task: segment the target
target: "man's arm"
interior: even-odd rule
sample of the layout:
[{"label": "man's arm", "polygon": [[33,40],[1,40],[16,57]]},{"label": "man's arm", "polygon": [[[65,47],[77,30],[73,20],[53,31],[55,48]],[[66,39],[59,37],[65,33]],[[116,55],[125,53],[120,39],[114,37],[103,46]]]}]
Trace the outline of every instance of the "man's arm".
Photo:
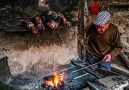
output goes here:
[{"label": "man's arm", "polygon": [[122,50],[122,46],[120,38],[120,34],[118,29],[116,29],[116,30],[112,36],[112,42],[111,43],[113,48],[112,49],[109,53],[104,56],[103,61],[108,62],[110,61],[119,54],[120,54],[120,53]]}]

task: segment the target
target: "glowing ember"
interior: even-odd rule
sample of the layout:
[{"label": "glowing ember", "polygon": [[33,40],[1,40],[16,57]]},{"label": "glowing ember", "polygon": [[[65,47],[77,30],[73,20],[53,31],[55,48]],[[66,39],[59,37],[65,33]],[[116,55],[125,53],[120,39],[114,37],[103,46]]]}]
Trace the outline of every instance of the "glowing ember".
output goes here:
[{"label": "glowing ember", "polygon": [[54,87],[58,87],[58,85],[59,85],[63,82],[64,78],[64,73],[63,73],[59,75],[56,73],[53,74],[55,75],[51,78],[49,79],[51,80],[47,80],[45,81],[46,85]]}]

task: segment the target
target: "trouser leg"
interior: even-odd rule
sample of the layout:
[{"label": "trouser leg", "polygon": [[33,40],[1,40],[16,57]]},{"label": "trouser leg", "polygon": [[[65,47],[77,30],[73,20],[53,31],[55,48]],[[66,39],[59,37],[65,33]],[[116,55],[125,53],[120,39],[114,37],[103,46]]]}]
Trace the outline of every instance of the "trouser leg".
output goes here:
[{"label": "trouser leg", "polygon": [[94,68],[98,68],[98,64],[97,64],[94,63],[97,63],[93,58],[88,55],[86,55],[86,59],[87,61],[90,65],[94,64],[95,64],[95,65],[91,66]]},{"label": "trouser leg", "polygon": [[106,70],[112,71],[111,70],[111,62],[102,62],[99,64],[99,68]]},{"label": "trouser leg", "polygon": [[86,55],[86,59],[90,65],[94,64],[96,65],[91,66],[94,68],[101,68],[102,69],[111,71],[111,62],[102,62],[98,64],[96,64],[94,63],[100,62],[95,60],[91,57],[92,56]]}]

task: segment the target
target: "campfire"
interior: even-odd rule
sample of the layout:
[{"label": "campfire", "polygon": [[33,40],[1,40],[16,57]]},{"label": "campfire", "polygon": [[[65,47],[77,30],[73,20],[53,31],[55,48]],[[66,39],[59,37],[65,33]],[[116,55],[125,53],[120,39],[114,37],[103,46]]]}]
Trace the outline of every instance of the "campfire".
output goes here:
[{"label": "campfire", "polygon": [[[57,73],[54,73],[54,74],[50,76],[46,76],[43,78],[44,82],[41,86],[42,86],[43,90],[81,90],[86,87],[89,87],[90,89],[91,90],[105,90],[109,89],[116,88],[116,85],[119,85],[116,90],[124,90],[122,89],[118,89],[122,87],[119,86],[125,85],[122,88],[128,87],[127,86],[129,83],[128,78],[126,76],[120,75],[117,73],[111,71],[107,71],[100,69],[93,70],[95,69],[89,67],[93,66],[91,65],[85,66],[86,64],[82,61],[73,61],[71,66],[67,68],[64,71],[63,69],[63,73],[59,74],[61,72]],[[107,84],[104,83],[109,83]],[[126,84],[125,82],[126,80]],[[121,82],[121,85],[120,84]]]},{"label": "campfire", "polygon": [[64,73],[60,74],[54,73],[54,75],[49,77],[48,76],[44,78],[45,82],[46,85],[53,88],[59,88],[57,87],[63,84],[64,77]]},{"label": "campfire", "polygon": [[[89,88],[89,90],[129,90],[129,77],[121,75],[117,73],[111,71],[107,71],[100,69],[96,69],[90,68],[92,65],[85,66],[85,63],[81,61],[77,61],[71,61],[71,63],[63,66],[58,67],[58,73],[56,72],[50,75],[45,75],[43,78],[41,77],[34,76],[29,74],[25,74],[25,73],[14,76],[9,80],[8,85],[12,87],[12,86],[18,89],[19,90],[82,90],[85,88]],[[28,88],[34,88],[32,89],[26,89]]]}]

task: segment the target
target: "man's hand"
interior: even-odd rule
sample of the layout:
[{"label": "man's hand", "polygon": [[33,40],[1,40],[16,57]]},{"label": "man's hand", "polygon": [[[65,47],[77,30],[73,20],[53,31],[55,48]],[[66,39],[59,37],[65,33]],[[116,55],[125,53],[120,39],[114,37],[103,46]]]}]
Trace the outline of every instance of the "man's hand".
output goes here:
[{"label": "man's hand", "polygon": [[107,62],[111,61],[111,55],[110,54],[106,54],[102,60],[102,61]]}]

